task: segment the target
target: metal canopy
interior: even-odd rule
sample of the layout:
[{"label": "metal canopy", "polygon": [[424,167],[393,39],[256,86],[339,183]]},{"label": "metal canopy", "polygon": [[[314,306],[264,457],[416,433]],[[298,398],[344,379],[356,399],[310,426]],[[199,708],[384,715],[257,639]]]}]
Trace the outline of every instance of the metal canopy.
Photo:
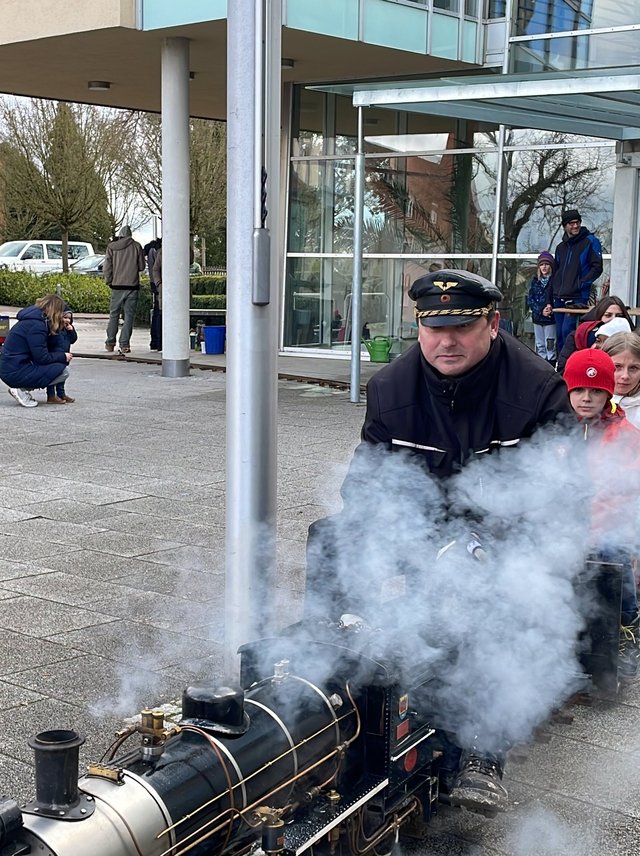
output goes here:
[{"label": "metal canopy", "polygon": [[475,120],[493,124],[558,131],[617,140],[640,139],[640,66],[621,69],[541,72],[533,74],[490,74],[452,77],[423,81],[384,82],[372,85],[358,84],[314,88],[352,94],[354,107],[379,107]]}]

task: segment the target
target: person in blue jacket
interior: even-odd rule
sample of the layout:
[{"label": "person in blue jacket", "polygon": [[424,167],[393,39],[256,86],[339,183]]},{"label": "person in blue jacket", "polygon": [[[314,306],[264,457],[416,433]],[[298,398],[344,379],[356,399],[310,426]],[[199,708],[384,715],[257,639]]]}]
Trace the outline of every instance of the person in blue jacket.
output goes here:
[{"label": "person in blue jacket", "polygon": [[538,255],[536,275],[532,278],[527,295],[527,306],[531,311],[534,330],[535,348],[537,354],[554,366],[556,361],[556,327],[551,308],[547,303],[546,296],[547,288],[555,266],[555,260],[552,254],[546,250]]},{"label": "person in blue jacket", "polygon": [[[547,305],[555,309],[571,309],[588,308],[592,284],[601,276],[603,269],[602,247],[597,237],[582,225],[581,214],[575,208],[563,212],[561,220],[564,232],[561,242],[556,246],[555,257],[556,267],[547,289]],[[567,337],[576,329],[578,316],[562,312],[555,312],[557,339],[557,352],[560,353]]]},{"label": "person in blue jacket", "polygon": [[[71,346],[76,342],[78,337],[73,324],[73,315],[70,307],[66,303],[64,307],[63,319],[64,327],[56,334],[50,335],[48,341],[48,347],[50,351],[57,351],[70,352]],[[52,384],[47,387],[47,403],[52,404],[64,404],[73,403],[76,399],[67,395],[65,389],[65,380],[55,385]]]},{"label": "person in blue jacket", "polygon": [[35,407],[38,403],[31,394],[31,390],[58,384],[65,381],[69,373],[68,365],[72,358],[72,353],[61,350],[50,351],[48,345],[49,336],[58,333],[64,326],[63,316],[65,304],[61,298],[53,294],[48,294],[36,300],[35,304],[19,311],[17,315],[17,322],[11,329],[7,336],[0,357],[0,379],[9,387],[8,392],[22,407]]}]

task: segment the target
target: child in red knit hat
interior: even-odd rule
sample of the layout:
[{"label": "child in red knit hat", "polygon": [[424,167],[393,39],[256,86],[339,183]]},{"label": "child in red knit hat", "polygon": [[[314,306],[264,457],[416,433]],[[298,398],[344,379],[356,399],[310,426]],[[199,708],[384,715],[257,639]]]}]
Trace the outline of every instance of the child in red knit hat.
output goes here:
[{"label": "child in red knit hat", "polygon": [[[593,545],[599,561],[619,564],[623,566],[621,623],[618,669],[621,678],[635,678],[640,664],[640,623],[635,582],[632,563],[638,520],[638,495],[640,491],[640,443],[637,430],[627,421],[623,410],[612,401],[615,385],[615,365],[609,354],[597,349],[585,349],[573,353],[567,361],[564,374],[571,405],[584,429],[583,436],[588,443],[587,454],[589,472],[594,488],[592,507],[592,527]],[[617,486],[615,496],[607,487],[602,491],[602,485],[608,486],[615,482]]]}]

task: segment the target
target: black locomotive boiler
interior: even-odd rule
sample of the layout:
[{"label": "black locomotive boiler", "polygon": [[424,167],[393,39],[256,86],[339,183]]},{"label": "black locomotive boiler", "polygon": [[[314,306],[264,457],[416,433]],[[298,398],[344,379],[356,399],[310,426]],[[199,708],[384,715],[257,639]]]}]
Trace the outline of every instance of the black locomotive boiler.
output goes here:
[{"label": "black locomotive boiler", "polygon": [[308,632],[307,625],[297,625],[278,638],[250,644],[241,649],[241,687],[191,687],[183,693],[181,717],[174,725],[158,710],[144,709],[138,722],[119,733],[103,761],[90,764],[85,775],[77,780],[79,747],[84,739],[73,731],[57,730],[42,733],[31,740],[36,762],[36,800],[21,808],[11,798],[0,799],[0,856],[166,856],[265,853],[292,856],[304,853],[382,853],[401,832],[420,834],[434,811],[438,797],[438,748],[430,718],[419,699],[427,699],[431,672],[415,663],[409,667],[378,655],[376,633],[348,623],[324,623],[321,634]]}]

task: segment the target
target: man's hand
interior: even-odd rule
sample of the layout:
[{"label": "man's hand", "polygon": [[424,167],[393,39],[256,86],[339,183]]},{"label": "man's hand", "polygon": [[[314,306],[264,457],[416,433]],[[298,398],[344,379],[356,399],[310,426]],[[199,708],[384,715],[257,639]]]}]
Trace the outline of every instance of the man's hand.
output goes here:
[{"label": "man's hand", "polygon": [[70,363],[73,357],[73,356],[70,352],[66,352],[65,355],[67,364],[68,363]]}]

